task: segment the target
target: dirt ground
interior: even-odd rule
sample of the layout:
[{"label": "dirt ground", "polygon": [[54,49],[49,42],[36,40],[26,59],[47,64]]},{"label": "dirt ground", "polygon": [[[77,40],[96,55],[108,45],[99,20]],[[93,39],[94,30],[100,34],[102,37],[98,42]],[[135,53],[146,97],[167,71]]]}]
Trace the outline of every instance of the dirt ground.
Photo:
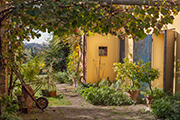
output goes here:
[{"label": "dirt ground", "polygon": [[155,118],[151,115],[143,112],[147,107],[146,105],[138,104],[139,105],[121,106],[95,106],[90,104],[83,100],[83,98],[77,94],[73,92],[72,93],[73,88],[72,86],[65,84],[58,84],[57,86],[58,90],[66,96],[67,100],[71,101],[71,105],[65,106],[51,107],[47,107],[45,110],[45,112],[43,112],[39,109],[35,108],[33,108],[29,114],[20,114],[19,116],[24,120],[155,120]]}]

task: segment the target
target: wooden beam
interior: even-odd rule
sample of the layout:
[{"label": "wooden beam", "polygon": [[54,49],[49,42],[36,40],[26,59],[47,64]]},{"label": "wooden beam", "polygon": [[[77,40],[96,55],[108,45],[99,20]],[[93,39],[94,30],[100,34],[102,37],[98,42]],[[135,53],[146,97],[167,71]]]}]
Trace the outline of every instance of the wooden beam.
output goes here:
[{"label": "wooden beam", "polygon": [[[91,0],[97,2],[102,2],[100,3],[105,2],[109,4],[113,3],[112,4],[127,5],[147,5],[154,6],[161,2],[162,1],[164,0],[152,0],[152,3],[151,0]],[[166,0],[166,2],[167,2],[171,5],[179,5],[180,1],[180,0]]]}]

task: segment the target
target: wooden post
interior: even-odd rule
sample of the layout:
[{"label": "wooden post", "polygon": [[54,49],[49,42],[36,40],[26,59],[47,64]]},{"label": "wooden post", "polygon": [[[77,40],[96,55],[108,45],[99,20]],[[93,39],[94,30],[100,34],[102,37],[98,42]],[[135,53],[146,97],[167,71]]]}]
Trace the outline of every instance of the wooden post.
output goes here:
[{"label": "wooden post", "polygon": [[[102,3],[105,2],[109,4],[113,3],[111,4],[126,5],[145,5],[154,6],[158,6],[156,5],[163,1],[164,0],[151,0],[153,1],[149,0],[90,0],[93,1]],[[180,3],[180,1],[178,0],[166,0],[166,2],[168,2],[170,6],[175,5],[179,5]]]},{"label": "wooden post", "polygon": [[86,72],[87,68],[87,36],[85,33],[83,36],[83,82],[86,83],[86,78],[87,80],[86,75],[87,70]]}]

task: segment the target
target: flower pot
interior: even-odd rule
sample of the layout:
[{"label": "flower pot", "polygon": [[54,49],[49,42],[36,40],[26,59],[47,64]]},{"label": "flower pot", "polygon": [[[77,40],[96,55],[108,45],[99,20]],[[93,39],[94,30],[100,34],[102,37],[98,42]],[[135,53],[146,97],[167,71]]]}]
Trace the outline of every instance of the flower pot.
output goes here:
[{"label": "flower pot", "polygon": [[131,90],[133,91],[128,90],[127,93],[128,96],[135,101],[137,101],[137,96],[138,98],[139,92],[141,90]]},{"label": "flower pot", "polygon": [[151,106],[152,104],[152,99],[154,99],[154,97],[150,96],[145,96],[147,105],[149,110],[153,109],[152,108]]},{"label": "flower pot", "polygon": [[48,91],[49,97],[53,97],[56,96],[56,89],[55,91],[49,92]]}]

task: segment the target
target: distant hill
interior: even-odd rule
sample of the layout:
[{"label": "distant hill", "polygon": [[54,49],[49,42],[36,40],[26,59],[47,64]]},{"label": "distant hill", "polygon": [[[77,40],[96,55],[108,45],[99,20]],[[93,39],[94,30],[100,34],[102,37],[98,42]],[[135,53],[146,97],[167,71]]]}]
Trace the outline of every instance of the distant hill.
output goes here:
[{"label": "distant hill", "polygon": [[37,50],[42,51],[44,48],[45,47],[41,44],[37,43],[25,43],[25,49],[29,49],[28,50],[33,47],[36,52]]}]

